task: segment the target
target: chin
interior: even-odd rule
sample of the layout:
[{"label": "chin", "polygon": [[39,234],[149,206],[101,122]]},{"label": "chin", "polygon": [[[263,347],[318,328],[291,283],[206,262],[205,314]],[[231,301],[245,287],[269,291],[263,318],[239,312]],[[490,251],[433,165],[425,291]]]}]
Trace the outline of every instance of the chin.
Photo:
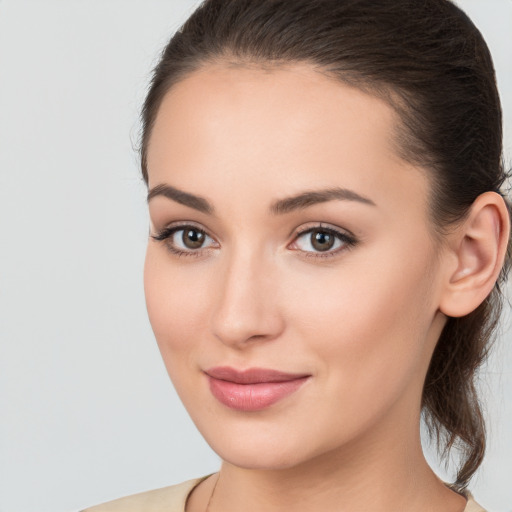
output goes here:
[{"label": "chin", "polygon": [[234,466],[249,470],[276,471],[289,469],[297,466],[304,462],[308,457],[301,457],[301,454],[297,453],[276,452],[271,449],[263,449],[260,447],[255,446],[250,450],[237,450],[236,448],[230,447],[224,450],[221,449],[217,450],[214,449],[222,460]]},{"label": "chin", "polygon": [[234,429],[220,427],[216,430],[212,430],[210,425],[205,429],[198,428],[209,445],[222,460],[237,467],[250,470],[283,470],[296,467],[315,458],[323,452],[328,451],[329,447],[319,445],[315,446],[315,440],[308,441],[305,437],[301,437],[299,432],[293,433],[290,427],[281,431],[274,428],[259,424],[260,429],[247,428],[240,431],[243,427],[239,425]]}]

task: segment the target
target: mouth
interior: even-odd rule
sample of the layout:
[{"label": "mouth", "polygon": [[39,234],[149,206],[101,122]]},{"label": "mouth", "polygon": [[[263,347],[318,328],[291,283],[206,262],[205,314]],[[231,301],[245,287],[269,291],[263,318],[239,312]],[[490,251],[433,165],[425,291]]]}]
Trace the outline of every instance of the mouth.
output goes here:
[{"label": "mouth", "polygon": [[260,368],[252,368],[242,371],[229,367],[215,367],[205,371],[209,384],[211,393],[221,403],[231,409],[245,412],[262,410],[292,394],[300,388],[312,375],[306,374],[295,374]]}]

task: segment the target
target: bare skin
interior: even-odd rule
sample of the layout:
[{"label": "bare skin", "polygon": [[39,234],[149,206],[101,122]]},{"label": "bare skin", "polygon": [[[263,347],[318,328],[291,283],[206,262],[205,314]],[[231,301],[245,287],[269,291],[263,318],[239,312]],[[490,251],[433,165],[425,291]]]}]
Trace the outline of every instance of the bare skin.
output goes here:
[{"label": "bare skin", "polygon": [[[428,208],[429,176],[398,157],[393,136],[399,119],[384,101],[328,79],[303,64],[268,71],[218,64],[203,68],[176,85],[162,102],[149,144],[149,189],[164,185],[206,199],[215,212],[188,206],[161,194],[150,199],[151,234],[155,237],[171,226],[184,228],[163,240],[149,239],[145,271],[145,289],[149,316],[166,367],[180,397],[199,430],[223,461],[210,512],[359,511],[463,512],[466,499],[444,486],[425,462],[419,436],[421,392],[431,355],[448,315],[463,315],[477,307],[492,287],[503,258],[508,217],[498,195],[489,193],[478,202],[467,222],[440,244],[434,236]],[[241,370],[256,367],[309,375],[305,384],[294,393],[264,409],[250,412],[231,409],[213,397],[205,371],[214,366],[230,366]],[[331,199],[281,214],[272,213],[270,206],[277,200],[318,189],[352,191],[343,198]],[[187,512],[205,512],[217,475],[197,486],[187,504]],[[343,233],[330,250],[321,251],[311,243],[311,230],[327,228]],[[205,234],[202,247],[186,247],[184,234],[192,228]]]}]

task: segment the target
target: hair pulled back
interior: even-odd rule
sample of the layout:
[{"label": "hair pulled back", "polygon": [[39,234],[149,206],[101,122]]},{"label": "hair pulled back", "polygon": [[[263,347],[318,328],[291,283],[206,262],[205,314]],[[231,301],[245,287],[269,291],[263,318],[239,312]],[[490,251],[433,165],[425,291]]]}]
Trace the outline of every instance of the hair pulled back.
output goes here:
[{"label": "hair pulled back", "polygon": [[[405,160],[428,170],[432,182],[431,217],[439,237],[454,223],[464,219],[476,197],[487,191],[499,192],[506,178],[502,157],[502,115],[491,56],[481,34],[465,14],[448,0],[205,0],[171,39],[156,66],[142,113],[141,162],[143,178],[148,181],[147,154],[150,135],[161,102],[171,86],[208,63],[227,62],[231,65],[271,67],[294,63],[309,63],[320,73],[384,98],[399,113],[401,124],[397,137],[398,149]],[[463,490],[482,461],[485,450],[485,425],[475,386],[476,372],[487,356],[503,303],[499,285],[505,280],[510,251],[507,262],[493,291],[475,311],[461,318],[449,318],[435,349],[425,381],[422,400],[424,418],[443,456],[448,456],[452,446],[459,449],[460,463],[454,488]]]}]

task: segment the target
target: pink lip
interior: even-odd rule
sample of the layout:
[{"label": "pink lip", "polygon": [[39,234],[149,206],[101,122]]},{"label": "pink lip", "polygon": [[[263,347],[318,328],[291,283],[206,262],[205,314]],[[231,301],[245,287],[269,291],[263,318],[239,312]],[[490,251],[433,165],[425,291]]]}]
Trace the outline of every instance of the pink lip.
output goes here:
[{"label": "pink lip", "polygon": [[206,370],[211,392],[218,401],[232,409],[243,411],[256,411],[266,408],[298,390],[310,376],[306,374],[291,374],[268,369],[254,368],[242,371],[227,367],[217,367]]}]

